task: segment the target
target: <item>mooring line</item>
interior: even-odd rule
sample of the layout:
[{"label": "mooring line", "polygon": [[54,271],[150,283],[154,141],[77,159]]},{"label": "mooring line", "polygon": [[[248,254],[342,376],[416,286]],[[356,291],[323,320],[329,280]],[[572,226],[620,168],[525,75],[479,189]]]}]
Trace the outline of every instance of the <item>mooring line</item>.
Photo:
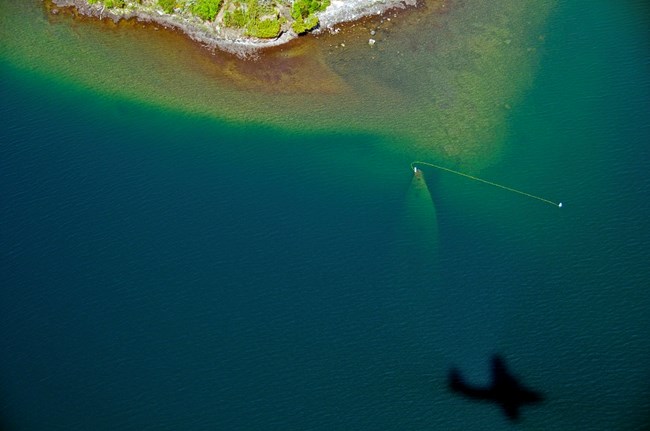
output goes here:
[{"label": "mooring line", "polygon": [[422,165],[429,166],[434,168],[452,173],[480,182],[512,192],[531,198],[538,200],[556,207],[562,208],[563,205],[562,202],[557,203],[541,197],[528,193],[509,187],[505,186],[489,181],[467,174],[448,168],[442,166],[436,165],[432,163],[420,161],[415,161],[411,163],[411,169],[417,173],[417,165]]}]

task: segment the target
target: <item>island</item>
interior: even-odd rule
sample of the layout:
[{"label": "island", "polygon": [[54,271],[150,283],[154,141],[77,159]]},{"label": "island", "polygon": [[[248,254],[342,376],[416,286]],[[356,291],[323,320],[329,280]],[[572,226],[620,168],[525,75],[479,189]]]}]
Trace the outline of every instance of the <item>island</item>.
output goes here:
[{"label": "island", "polygon": [[50,0],[52,13],[59,13],[61,8],[70,9],[81,15],[116,21],[124,19],[133,19],[146,22],[154,22],[164,27],[180,30],[192,39],[213,48],[217,48],[243,56],[249,55],[261,48],[280,45],[307,33],[333,29],[339,23],[352,21],[371,15],[380,14],[390,9],[417,5],[415,0]]}]

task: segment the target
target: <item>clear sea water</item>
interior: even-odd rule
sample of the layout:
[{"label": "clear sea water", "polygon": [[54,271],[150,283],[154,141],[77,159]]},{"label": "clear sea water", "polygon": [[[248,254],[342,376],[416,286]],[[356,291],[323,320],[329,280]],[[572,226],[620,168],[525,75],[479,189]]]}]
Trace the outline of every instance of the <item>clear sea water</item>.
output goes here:
[{"label": "clear sea water", "polygon": [[[22,50],[11,35],[21,16],[6,3],[0,29],[5,48],[0,48],[0,427],[10,430],[443,430],[529,429],[634,430],[650,428],[650,145],[650,16],[644,2],[597,0],[555,5],[531,38],[544,41],[527,68],[534,78],[512,79],[518,102],[500,118],[508,130],[494,131],[494,154],[433,149],[431,161],[471,170],[473,174],[565,204],[562,209],[431,168],[423,168],[427,187],[416,184],[407,164],[427,156],[415,138],[388,133],[379,126],[385,117],[371,112],[369,122],[328,124],[302,131],[270,121],[236,119],[174,109],[161,98],[148,102],[120,91],[102,92],[78,73],[45,70],[46,52]],[[476,384],[489,381],[488,359],[498,351],[524,383],[546,394],[546,403],[524,409],[522,423],[512,426],[495,407],[461,399],[446,391],[446,371],[455,365]],[[414,82],[390,81],[394,91],[407,96],[385,109],[401,109],[411,96],[416,107],[427,105],[416,97],[418,80],[432,79],[413,58]],[[50,34],[53,58],[58,34],[68,25],[49,22],[33,4],[20,12],[42,34]],[[74,27],[80,47],[93,27]],[[457,117],[447,125],[451,136],[461,136]],[[482,112],[481,102],[470,100],[467,112]],[[372,70],[377,75],[401,64],[397,61]],[[332,63],[345,78],[347,63]],[[434,30],[455,34],[450,23]],[[326,96],[305,104],[332,103]],[[428,55],[418,46],[413,55]]]}]

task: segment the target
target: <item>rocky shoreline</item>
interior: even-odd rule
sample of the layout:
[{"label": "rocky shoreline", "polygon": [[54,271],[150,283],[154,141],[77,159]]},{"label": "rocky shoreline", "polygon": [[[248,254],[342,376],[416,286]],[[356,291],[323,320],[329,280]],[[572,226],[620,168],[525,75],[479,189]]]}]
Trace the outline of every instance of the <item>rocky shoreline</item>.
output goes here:
[{"label": "rocky shoreline", "polygon": [[[129,3],[127,8],[107,8],[101,3],[92,4],[85,0],[49,0],[52,6],[50,9],[51,13],[59,13],[59,8],[74,9],[78,14],[101,19],[110,19],[117,22],[123,19],[133,19],[143,22],[152,22],[167,28],[179,30],[192,39],[211,48],[215,48],[244,57],[252,55],[261,49],[284,44],[298,37],[297,33],[290,28],[284,29],[277,37],[266,39],[248,36],[239,30],[225,27],[216,22],[205,21],[195,15],[176,13],[166,13],[161,9],[148,4]],[[333,0],[325,10],[317,14],[320,24],[313,32],[332,31],[337,24],[357,20],[367,16],[380,14],[395,8],[404,8],[408,6],[415,6],[417,0]]]}]

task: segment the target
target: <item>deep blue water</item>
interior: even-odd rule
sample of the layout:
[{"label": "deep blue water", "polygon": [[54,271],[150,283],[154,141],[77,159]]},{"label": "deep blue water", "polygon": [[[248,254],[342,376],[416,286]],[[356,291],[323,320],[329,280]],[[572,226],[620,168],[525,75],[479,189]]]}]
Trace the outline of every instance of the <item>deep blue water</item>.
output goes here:
[{"label": "deep blue water", "polygon": [[414,197],[407,160],[397,160],[385,141],[370,134],[299,134],[255,126],[237,126],[100,97],[70,85],[0,64],[0,417],[5,428],[19,430],[140,430],[155,429],[328,430],[509,429],[498,409],[457,398],[445,390],[446,370],[454,364],[477,383],[487,379],[489,354],[500,351],[524,381],[547,395],[547,403],[524,410],[523,429],[639,429],[650,424],[649,210],[650,64],[647,13],[640,2],[623,6],[602,2],[559,6],[551,22],[537,79],[522,107],[512,114],[506,156],[482,176],[563,202],[562,210],[461,178],[424,169],[435,208],[433,230],[414,214],[419,202],[430,211],[421,194]]}]

